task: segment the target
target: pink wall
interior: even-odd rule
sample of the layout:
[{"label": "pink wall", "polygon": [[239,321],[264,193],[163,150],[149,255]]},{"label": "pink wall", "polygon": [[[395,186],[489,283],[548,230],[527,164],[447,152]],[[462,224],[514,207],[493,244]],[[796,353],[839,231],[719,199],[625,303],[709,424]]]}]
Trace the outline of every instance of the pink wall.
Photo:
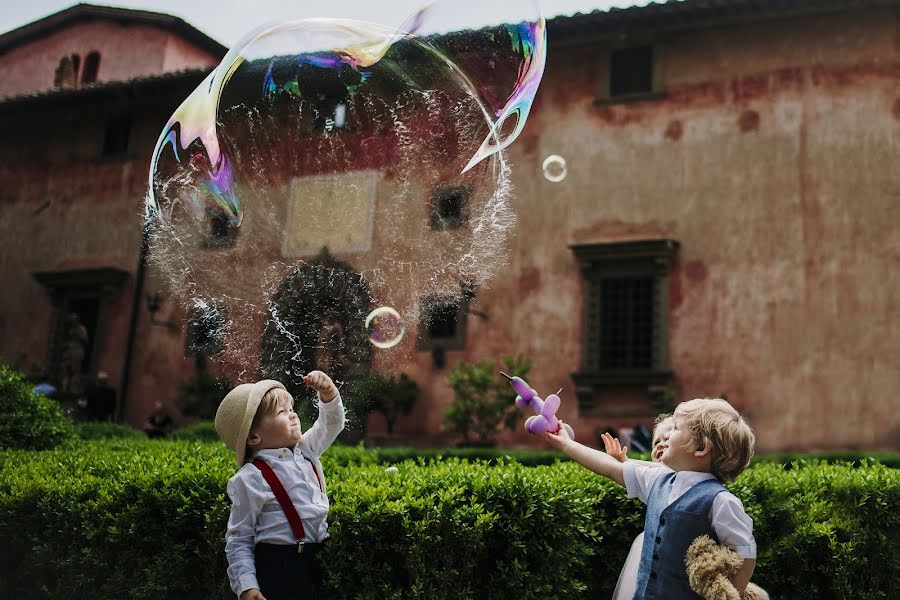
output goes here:
[{"label": "pink wall", "polygon": [[97,50],[101,57],[97,81],[113,81],[160,74],[180,69],[213,66],[219,62],[212,54],[195,46],[164,29],[148,25],[120,24],[106,19],[75,23],[41,38],[16,47],[5,53],[0,61],[0,97],[13,96],[51,89],[54,83],[54,74],[63,55],[80,54],[82,68],[87,54]]},{"label": "pink wall", "polygon": [[[413,351],[402,369],[418,381],[422,395],[413,415],[398,422],[398,431],[421,443],[443,443],[443,412],[452,397],[445,375],[457,363],[521,352],[536,362],[527,380],[542,393],[564,387],[561,414],[589,444],[598,425],[628,426],[652,420],[652,407],[641,397],[608,396],[602,403],[637,407],[634,417],[580,415],[570,374],[580,369],[584,280],[569,245],[666,236],[682,244],[670,274],[670,366],[676,376],[679,400],[723,393],[751,419],[762,450],[857,447],[868,449],[900,447],[900,425],[895,397],[900,385],[900,337],[894,324],[900,320],[900,261],[896,210],[900,173],[895,167],[900,133],[900,49],[894,12],[876,10],[833,16],[669,34],[663,37],[665,98],[628,104],[596,106],[602,48],[594,42],[551,45],[545,79],[526,129],[510,150],[518,222],[509,243],[509,264],[488,289],[481,289],[473,308],[489,313],[488,321],[469,317],[466,350],[447,352],[448,367],[435,371],[430,353]],[[47,354],[49,300],[29,273],[75,265],[115,265],[132,273],[115,302],[101,365],[119,386],[140,238],[138,221],[151,150],[168,111],[129,106],[147,117],[134,134],[138,156],[105,163],[95,159],[108,107],[94,106],[45,115],[8,118],[0,151],[0,279],[8,292],[0,296],[0,359],[39,359]],[[133,57],[134,70],[101,70],[101,78],[125,77],[189,65],[204,58],[166,41],[166,33],[144,26],[114,37],[120,26],[96,22],[21,48],[0,62],[0,94],[49,86],[61,53],[93,49],[69,41],[108,40],[107,54]],[[157,400],[173,401],[177,382],[190,375],[194,366],[184,356],[183,332],[154,327],[141,307],[127,420],[139,425]],[[566,157],[569,177],[557,185],[544,179],[540,164],[549,153]],[[500,438],[503,444],[540,446],[538,440],[519,431]],[[157,317],[184,324],[184,313],[168,302]],[[152,272],[144,292],[164,287]],[[383,432],[383,420],[372,416],[371,433]]]}]

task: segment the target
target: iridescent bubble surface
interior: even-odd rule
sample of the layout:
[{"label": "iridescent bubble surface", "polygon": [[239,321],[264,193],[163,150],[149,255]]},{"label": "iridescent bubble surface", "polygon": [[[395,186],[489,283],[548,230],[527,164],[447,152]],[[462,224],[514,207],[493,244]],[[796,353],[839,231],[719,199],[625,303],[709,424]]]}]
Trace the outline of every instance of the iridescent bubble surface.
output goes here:
[{"label": "iridescent bubble surface", "polygon": [[567,165],[565,159],[558,155],[549,155],[543,162],[542,167],[545,178],[551,182],[558,183],[564,180],[567,175]]},{"label": "iridescent bubble surface", "polygon": [[[251,368],[295,386],[304,372],[321,367],[338,380],[371,363],[372,342],[366,317],[377,307],[391,307],[409,329],[429,319],[427,307],[435,298],[463,303],[467,290],[486,285],[506,261],[505,248],[515,218],[510,206],[510,168],[503,151],[522,131],[543,72],[546,48],[544,21],[529,2],[508,1],[509,17],[459,30],[444,20],[449,13],[479,13],[458,3],[436,3],[416,12],[399,27],[340,19],[308,19],[263,27],[248,33],[170,117],[153,153],[146,210],[152,265],[189,307],[201,301],[228,316],[218,327],[225,337],[221,359],[237,368]],[[392,344],[413,351],[401,334]]]},{"label": "iridescent bubble surface", "polygon": [[402,339],[405,331],[400,314],[396,310],[391,307],[378,307],[369,314],[365,320],[365,326],[368,333],[369,340],[374,346],[381,349],[389,349],[397,345]]}]

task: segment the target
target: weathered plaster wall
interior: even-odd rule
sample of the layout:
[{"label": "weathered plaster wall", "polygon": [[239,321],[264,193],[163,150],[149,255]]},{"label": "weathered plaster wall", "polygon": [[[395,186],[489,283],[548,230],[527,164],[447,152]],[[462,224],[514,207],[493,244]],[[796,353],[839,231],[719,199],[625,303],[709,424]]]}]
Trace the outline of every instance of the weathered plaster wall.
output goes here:
[{"label": "weathered plaster wall", "polygon": [[88,53],[95,51],[101,53],[97,81],[113,81],[160,74],[180,69],[213,66],[219,62],[214,56],[164,29],[148,25],[120,24],[106,19],[75,23],[41,38],[14,48],[0,57],[0,98],[53,89],[55,72],[62,56],[80,54],[82,69]]},{"label": "weathered plaster wall", "polygon": [[[886,11],[673,34],[665,38],[665,99],[595,107],[596,70],[590,67],[591,46],[552,47],[538,102],[524,134],[512,149],[518,223],[508,271],[475,304],[492,315],[490,323],[474,322],[466,352],[451,358],[473,359],[521,350],[537,362],[529,381],[540,391],[565,387],[562,412],[589,440],[596,425],[633,425],[636,419],[589,419],[578,416],[569,374],[578,370],[581,347],[582,278],[568,244],[662,237],[678,240],[682,246],[671,277],[670,353],[681,399],[724,394],[753,421],[761,448],[897,447],[899,431],[896,395],[900,346],[894,321],[898,318],[898,203],[900,176],[895,168],[900,130],[900,61],[895,14]],[[430,386],[438,400],[411,420],[435,429],[451,394],[437,379]],[[540,164],[548,154],[561,154],[568,162],[568,178],[558,185],[543,179]]]}]

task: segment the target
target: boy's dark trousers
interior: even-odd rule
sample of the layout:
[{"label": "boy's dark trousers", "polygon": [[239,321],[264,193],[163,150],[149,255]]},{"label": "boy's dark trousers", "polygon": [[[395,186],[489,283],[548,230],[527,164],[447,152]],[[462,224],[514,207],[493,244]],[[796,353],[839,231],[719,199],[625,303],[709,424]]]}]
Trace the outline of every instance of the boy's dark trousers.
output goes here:
[{"label": "boy's dark trousers", "polygon": [[317,562],[315,558],[322,546],[322,543],[305,543],[303,553],[298,553],[296,545],[281,545],[260,543],[255,546],[255,558],[256,574],[261,593],[268,600],[313,600],[317,599],[316,588],[320,580],[320,575]]}]

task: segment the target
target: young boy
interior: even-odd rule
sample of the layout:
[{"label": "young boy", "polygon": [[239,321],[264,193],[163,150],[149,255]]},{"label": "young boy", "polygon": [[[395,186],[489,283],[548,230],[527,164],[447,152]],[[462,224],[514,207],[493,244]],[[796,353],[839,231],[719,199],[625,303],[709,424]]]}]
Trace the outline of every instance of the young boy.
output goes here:
[{"label": "young boy", "polygon": [[228,481],[227,492],[233,503],[226,533],[226,552],[231,589],[243,600],[278,600],[314,598],[313,557],[328,536],[326,520],[329,508],[320,456],[330,446],[345,425],[344,409],[337,389],[331,379],[320,371],[313,371],[304,377],[304,383],[319,393],[319,418],[305,433],[301,432],[300,421],[293,408],[293,399],[281,383],[270,379],[237,386],[226,395],[216,412],[215,427],[220,437],[235,453],[239,471]]},{"label": "young boy", "polygon": [[648,504],[645,522],[645,534],[638,571],[635,600],[663,598],[667,600],[696,599],[700,597],[690,589],[685,566],[685,554],[692,541],[704,533],[720,543],[734,546],[745,562],[731,580],[739,592],[743,593],[755,567],[756,547],[752,532],[752,520],[747,516],[739,499],[725,489],[721,483],[732,481],[746,468],[753,453],[755,437],[750,427],[733,407],[722,399],[696,399],[678,405],[673,416],[673,429],[663,437],[662,467],[651,467],[635,461],[620,462],[607,454],[584,446],[570,439],[562,426],[557,434],[544,433],[547,442],[584,466],[625,486],[629,497],[636,497]]}]

